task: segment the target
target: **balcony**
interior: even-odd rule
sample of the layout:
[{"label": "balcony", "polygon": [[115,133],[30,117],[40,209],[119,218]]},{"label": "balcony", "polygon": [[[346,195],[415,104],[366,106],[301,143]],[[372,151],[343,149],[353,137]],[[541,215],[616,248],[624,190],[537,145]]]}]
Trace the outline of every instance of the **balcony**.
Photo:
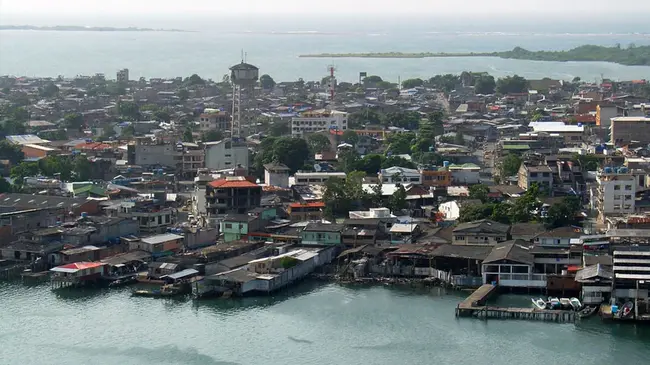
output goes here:
[{"label": "balcony", "polygon": [[[535,288],[545,288],[547,285],[547,276],[544,274],[505,274],[501,273],[503,274],[498,274],[498,278],[497,282],[499,286],[508,287]],[[497,273],[483,273],[484,277],[490,277],[493,275],[497,275]]]}]

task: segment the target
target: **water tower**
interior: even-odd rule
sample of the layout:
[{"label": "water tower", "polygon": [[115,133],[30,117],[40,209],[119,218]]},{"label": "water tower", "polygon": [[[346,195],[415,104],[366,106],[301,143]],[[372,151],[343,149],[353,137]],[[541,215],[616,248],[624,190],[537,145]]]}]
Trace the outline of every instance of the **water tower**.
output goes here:
[{"label": "water tower", "polygon": [[242,129],[248,134],[251,120],[254,116],[254,106],[252,102],[255,100],[254,95],[254,89],[259,77],[259,71],[258,67],[245,63],[243,59],[241,63],[230,67],[231,73],[231,80],[233,87],[233,101],[232,116],[231,137],[241,137]]}]

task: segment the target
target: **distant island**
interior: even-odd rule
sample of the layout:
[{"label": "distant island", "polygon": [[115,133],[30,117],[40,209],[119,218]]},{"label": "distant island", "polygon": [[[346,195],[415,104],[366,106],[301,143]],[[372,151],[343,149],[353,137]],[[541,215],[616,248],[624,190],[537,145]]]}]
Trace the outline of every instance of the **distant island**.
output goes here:
[{"label": "distant island", "polygon": [[650,46],[637,46],[631,45],[627,48],[623,48],[619,46],[609,47],[590,45],[585,45],[565,51],[530,51],[520,47],[516,47],[510,51],[499,52],[461,53],[447,53],[443,52],[435,53],[430,52],[410,53],[394,52],[372,53],[326,53],[301,55],[298,57],[309,58],[424,58],[447,57],[497,57],[507,59],[511,59],[566,62],[573,61],[591,61],[610,62],[625,65],[631,65],[650,66]]},{"label": "distant island", "polygon": [[191,32],[186,30],[174,29],[158,29],[150,28],[128,27],[97,27],[75,26],[66,26],[62,25],[56,26],[44,26],[22,25],[0,25],[0,30],[21,30],[44,31],[82,31],[105,32]]}]

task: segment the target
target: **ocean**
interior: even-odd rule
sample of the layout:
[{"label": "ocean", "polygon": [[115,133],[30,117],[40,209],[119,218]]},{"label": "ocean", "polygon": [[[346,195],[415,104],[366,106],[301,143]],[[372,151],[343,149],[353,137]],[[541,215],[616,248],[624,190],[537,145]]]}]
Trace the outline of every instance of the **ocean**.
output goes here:
[{"label": "ocean", "polygon": [[[453,310],[464,294],[439,288],[419,289],[378,286],[354,287],[307,281],[271,297],[203,300],[130,297],[132,288],[93,290],[51,290],[49,284],[33,286],[0,282],[0,363],[7,365],[91,364],[152,365],[183,364],[187,365],[310,364],[347,365],[422,364],[461,365],[510,363],[531,365],[566,364],[608,365],[615,364],[645,365],[650,355],[650,327],[604,323],[597,317],[571,324],[508,320],[456,319]],[[532,305],[527,297],[503,296],[502,302]]]},{"label": "ocean", "polygon": [[327,67],[334,64],[339,81],[356,82],[360,71],[395,82],[414,77],[428,78],[436,74],[484,71],[499,77],[516,74],[529,78],[547,77],[570,80],[577,76],[587,81],[599,80],[603,77],[617,80],[650,78],[650,66],[626,66],[602,62],[545,62],[488,58],[362,59],[320,59],[298,58],[299,54],[361,52],[480,52],[509,50],[517,46],[535,50],[562,50],[585,44],[609,45],[650,45],[650,26],[646,23],[602,21],[530,22],[519,21],[485,22],[416,19],[408,22],[393,19],[371,22],[355,18],[331,19],[231,19],[216,17],[212,19],[132,19],[72,20],[33,21],[28,19],[10,21],[0,19],[5,24],[127,26],[177,28],[195,31],[190,33],[148,32],[90,32],[0,31],[0,75],[39,76],[71,76],[103,73],[114,79],[117,70],[128,67],[131,78],[188,76],[194,73],[206,78],[220,80],[229,67],[241,61],[242,51],[247,61],[259,67],[261,74],[269,74],[277,81],[318,80],[327,75]]}]

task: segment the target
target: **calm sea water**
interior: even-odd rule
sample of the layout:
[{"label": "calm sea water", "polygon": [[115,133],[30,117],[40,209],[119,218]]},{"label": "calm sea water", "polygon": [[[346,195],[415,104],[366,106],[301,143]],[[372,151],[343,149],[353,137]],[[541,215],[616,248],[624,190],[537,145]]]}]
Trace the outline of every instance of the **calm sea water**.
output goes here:
[{"label": "calm sea water", "polygon": [[[339,80],[355,82],[361,70],[393,81],[413,77],[427,78],[440,73],[459,73],[463,71],[486,71],[497,76],[517,74],[530,78],[548,77],[566,79],[578,76],[586,80],[605,78],[620,79],[650,78],[650,67],[634,67],[598,62],[541,62],[484,58],[376,59],[315,59],[297,58],[301,54],[313,53],[378,52],[396,51],[409,52],[476,52],[509,50],[516,46],[537,50],[562,50],[585,44],[609,45],[650,44],[650,27],[647,22],[614,24],[614,20],[555,23],[514,21],[503,23],[456,22],[420,19],[411,22],[332,19],[242,19],[238,21],[217,17],[212,19],[178,20],[117,19],[82,23],[78,20],[49,20],[49,24],[101,25],[179,28],[198,31],[194,33],[72,32],[0,31],[0,74],[47,76],[104,73],[112,77],[119,68],[130,68],[131,78],[186,76],[196,73],[204,77],[219,79],[228,72],[228,67],[238,62],[244,49],[248,61],[278,80],[319,80],[327,74],[327,65],[336,65]],[[28,18],[12,23],[41,24]]]},{"label": "calm sea water", "polygon": [[[113,290],[52,292],[48,284],[28,287],[17,284],[0,283],[0,363],[5,364],[157,364],[237,365],[252,364],[455,364],[494,364],[505,363],[534,365],[563,364],[646,364],[650,355],[650,328],[631,325],[607,325],[596,318],[575,324],[564,324],[518,321],[486,321],[454,318],[454,308],[461,294],[446,294],[440,289],[400,289],[384,287],[351,288],[337,285],[305,282],[298,287],[274,297],[193,302],[189,300],[164,300],[130,297],[130,288]],[[502,297],[501,301],[528,303],[526,298]]]}]

